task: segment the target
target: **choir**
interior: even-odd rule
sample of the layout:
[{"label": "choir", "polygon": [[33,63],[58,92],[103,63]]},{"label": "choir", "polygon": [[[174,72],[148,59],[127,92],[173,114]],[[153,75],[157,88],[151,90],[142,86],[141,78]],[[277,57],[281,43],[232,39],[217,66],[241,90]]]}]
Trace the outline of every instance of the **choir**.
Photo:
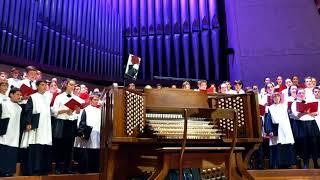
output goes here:
[{"label": "choir", "polygon": [[[73,161],[74,147],[80,147],[82,151],[80,155],[87,158],[83,161],[79,161],[79,171],[84,172],[99,172],[99,166],[100,131],[101,113],[100,106],[99,89],[95,87],[94,92],[89,93],[86,84],[77,85],[75,80],[69,79],[61,84],[61,90],[57,77],[50,80],[43,80],[42,72],[32,65],[25,68],[25,73],[23,76],[17,68],[11,68],[9,77],[6,72],[0,72],[0,154],[1,158],[0,165],[0,176],[6,177],[14,175],[16,170],[16,163],[21,162],[23,175],[29,176],[34,175],[48,175],[52,170],[52,163],[56,162],[55,171],[56,174],[67,173],[73,173],[72,165]],[[92,131],[83,131],[84,126]],[[85,137],[82,132],[86,132]]]},{"label": "choir", "polygon": [[[6,72],[0,72],[0,154],[3,159],[0,162],[0,176],[11,176],[15,174],[16,164],[21,159],[24,175],[46,175],[52,171],[52,162],[56,162],[55,174],[68,173],[74,173],[73,161],[78,161],[78,173],[99,172],[99,158],[101,115],[99,89],[95,88],[91,93],[84,84],[77,84],[75,80],[69,79],[60,85],[56,77],[49,80],[42,80],[42,73],[33,66],[27,66],[25,75],[20,79],[21,73],[17,68],[11,68],[9,77]],[[257,85],[244,88],[242,82],[238,80],[233,83],[226,81],[217,86],[212,82],[209,87],[207,81],[203,80],[198,81],[198,87],[194,90],[211,94],[215,93],[234,94],[243,94],[249,91],[257,93],[259,102],[262,127],[262,136],[268,143],[267,150],[269,150],[269,168],[291,168],[300,163],[299,158],[303,162],[302,168],[309,168],[309,160],[312,160],[314,168],[319,168],[318,161],[319,157],[320,139],[320,89],[317,85],[317,79],[313,77],[305,77],[303,85],[299,80],[298,75],[284,80],[282,76],[278,76],[273,83],[270,77],[264,78],[264,85],[260,91]],[[184,81],[181,89],[191,90],[191,82]],[[136,89],[135,84],[131,83],[127,87],[132,90]],[[260,149],[258,156],[263,156],[264,151]],[[158,83],[156,88],[165,88]],[[263,162],[257,166],[263,169]],[[149,89],[153,87],[148,85],[144,88]],[[178,88],[175,84],[170,88]]]}]

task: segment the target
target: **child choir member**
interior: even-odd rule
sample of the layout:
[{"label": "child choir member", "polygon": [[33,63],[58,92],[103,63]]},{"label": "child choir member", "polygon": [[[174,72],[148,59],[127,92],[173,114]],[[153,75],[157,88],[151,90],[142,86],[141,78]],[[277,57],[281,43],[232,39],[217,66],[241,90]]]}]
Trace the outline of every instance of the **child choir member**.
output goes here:
[{"label": "child choir member", "polygon": [[304,166],[304,168],[308,168],[309,160],[310,157],[312,157],[315,169],[319,167],[317,162],[318,154],[318,145],[320,133],[315,118],[318,114],[317,112],[310,112],[309,110],[305,112],[299,112],[297,109],[297,103],[304,103],[309,101],[306,101],[305,90],[303,89],[299,89],[297,93],[297,100],[292,103],[291,109],[292,113],[295,117],[295,122],[296,126],[293,128],[295,139],[297,149],[296,149],[301,156],[303,160]]},{"label": "child choir member", "polygon": [[314,99],[314,96],[312,90],[313,92],[313,88],[312,81],[311,82],[312,78],[309,76],[310,77],[306,77],[305,80],[305,97],[306,101],[310,101]]},{"label": "child choir member", "polygon": [[270,166],[273,168],[287,168],[295,164],[295,156],[293,144],[294,144],[294,140],[288,115],[287,110],[287,106],[285,103],[281,103],[281,95],[278,93],[274,93],[272,97],[273,104],[268,107],[268,112],[265,119],[265,126],[264,124],[265,131],[270,137],[269,141],[270,151]]},{"label": "child choir member", "polygon": [[21,97],[21,93],[19,89],[15,88],[12,88],[9,93],[10,100],[4,101],[1,103],[2,111],[1,115],[0,120],[9,119],[8,125],[6,126],[6,130],[5,134],[1,133],[0,138],[0,153],[1,157],[0,164],[0,176],[12,176],[16,171],[16,166],[18,155],[19,140],[19,136],[20,128],[19,130],[20,122],[21,108],[18,104]]},{"label": "child choir member", "polygon": [[65,173],[73,173],[71,170],[71,160],[72,150],[74,143],[76,133],[77,125],[77,119],[80,112],[80,107],[75,107],[75,110],[70,109],[64,105],[72,99],[73,99],[82,104],[84,103],[84,100],[73,94],[74,88],[77,83],[73,80],[68,79],[66,84],[64,92],[58,95],[55,100],[53,105],[52,110],[55,116],[55,119],[53,125],[53,147],[56,160],[56,174]]},{"label": "child choir member", "polygon": [[188,81],[184,81],[186,82],[183,82],[182,87],[182,89],[190,90],[191,88],[191,86],[189,82]]},{"label": "child choir member", "polygon": [[19,77],[20,71],[16,68],[12,68],[10,72],[11,73],[11,77],[9,78],[8,79],[9,88],[8,89],[7,94],[9,93],[10,89],[14,87],[19,88],[19,84],[20,80]]},{"label": "child choir member", "polygon": [[99,162],[100,138],[101,116],[101,110],[99,107],[99,94],[93,93],[90,97],[90,104],[82,111],[80,120],[79,125],[79,137],[76,138],[75,146],[80,148],[79,171],[81,173],[92,172],[90,173],[99,172]]},{"label": "child choir member", "polygon": [[[26,78],[20,81],[19,83],[19,87],[20,89],[22,85],[26,85],[26,86],[35,90],[36,90],[36,84],[35,84],[37,76],[37,70],[36,68],[32,66],[28,66],[27,68],[26,66]],[[22,108],[21,122],[26,122],[25,117],[25,106],[27,102],[28,98],[29,100],[29,95],[22,94],[22,101],[19,103]],[[22,131],[24,126],[26,125],[22,123],[20,124],[21,128],[20,130]]]},{"label": "child choir member", "polygon": [[23,133],[20,147],[26,149],[26,153],[24,158],[24,162],[23,171],[24,175],[47,175],[51,170],[51,149],[52,143],[51,120],[51,116],[50,107],[51,97],[46,91],[47,85],[45,81],[39,80],[36,83],[37,88],[37,92],[31,95],[26,104],[25,109],[25,121],[26,126]]},{"label": "child choir member", "polygon": [[6,94],[6,93],[8,89],[8,82],[5,78],[4,80],[0,79],[0,104],[4,101],[10,100],[9,99],[8,95],[7,97]]},{"label": "child choir member", "polygon": [[220,93],[227,94],[228,90],[227,84],[223,83],[221,85],[220,83],[219,91]]},{"label": "child choir member", "polygon": [[230,90],[229,93],[230,94],[245,94],[245,92],[242,88],[243,84],[242,85],[242,81],[238,80],[235,80],[234,83],[234,90]]}]

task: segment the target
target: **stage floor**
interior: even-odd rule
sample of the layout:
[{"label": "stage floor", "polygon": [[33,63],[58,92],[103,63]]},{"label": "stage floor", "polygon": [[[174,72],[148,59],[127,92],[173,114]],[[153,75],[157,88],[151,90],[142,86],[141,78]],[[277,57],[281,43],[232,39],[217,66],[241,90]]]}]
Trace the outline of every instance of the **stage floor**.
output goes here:
[{"label": "stage floor", "polygon": [[[249,173],[253,176],[255,180],[320,180],[320,169],[276,169],[274,170],[249,170]],[[0,180],[99,180],[99,174],[66,174],[64,175],[60,175],[38,176],[17,176],[5,178],[0,178]]]}]

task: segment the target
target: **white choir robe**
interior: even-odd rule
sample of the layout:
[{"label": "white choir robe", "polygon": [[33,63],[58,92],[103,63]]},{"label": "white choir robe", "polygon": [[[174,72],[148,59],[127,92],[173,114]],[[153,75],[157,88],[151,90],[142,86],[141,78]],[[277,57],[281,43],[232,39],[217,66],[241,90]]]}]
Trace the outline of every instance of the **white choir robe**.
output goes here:
[{"label": "white choir robe", "polygon": [[9,101],[2,102],[2,112],[1,119],[8,118],[10,118],[8,125],[7,131],[5,135],[0,136],[0,144],[5,145],[12,147],[19,147],[19,140],[20,122],[21,108],[18,104],[11,101],[11,100],[7,100]]},{"label": "white choir robe", "polygon": [[317,111],[318,114],[315,118],[316,122],[318,126],[320,132],[320,99],[317,99],[318,105],[318,113]]},{"label": "white choir robe", "polygon": [[285,101],[289,96],[288,91],[289,93],[289,88],[287,88],[281,91],[283,92],[280,93],[284,94]]},{"label": "white choir robe", "polygon": [[[51,101],[49,94],[48,96],[48,93],[41,94],[37,92],[37,93],[31,95],[30,98],[32,102],[32,114],[35,114],[40,113],[39,123],[38,128],[28,131],[24,131],[22,136],[21,143],[21,148],[26,148],[31,144],[50,145],[51,147],[52,143],[51,120],[50,103]],[[28,108],[28,104],[27,107],[25,108]]]},{"label": "white choir robe", "polygon": [[20,82],[21,80],[20,79],[10,78],[8,80],[8,89],[6,93],[6,95],[8,95],[11,89],[11,87],[20,88],[21,84],[20,86]]},{"label": "white choir robe", "polygon": [[241,89],[238,93],[236,90],[231,90],[226,93],[229,94],[245,94],[245,91]]},{"label": "white choir robe", "polygon": [[9,101],[11,99],[9,97],[3,94],[0,94],[0,104],[5,101]]},{"label": "white choir robe", "polygon": [[7,129],[6,134],[0,136],[0,154],[1,158],[0,163],[0,172],[3,174],[1,175],[5,175],[9,176],[14,174],[16,170],[16,166],[18,155],[19,140],[20,124],[20,117],[22,109],[21,108],[17,103],[14,103],[10,100],[2,103],[3,112],[1,116],[2,119],[7,118],[9,118],[9,121]]},{"label": "white choir robe", "polygon": [[304,89],[305,91],[305,100],[309,102],[311,102],[315,100],[315,97],[313,93],[313,88],[306,88]]},{"label": "white choir robe", "polygon": [[62,93],[58,95],[57,95],[52,108],[52,113],[54,114],[55,118],[59,119],[68,120],[77,120],[78,118],[78,114],[75,113],[77,112],[73,112],[73,114],[69,115],[66,113],[58,114],[58,111],[63,110],[68,110],[69,108],[65,106],[66,103],[72,99],[76,100],[77,101],[81,104],[85,103],[85,101],[79,97],[75,95],[72,92],[71,97],[67,97],[67,93],[65,92]]},{"label": "white choir robe", "polygon": [[270,138],[269,145],[286,144],[294,144],[294,139],[290,123],[289,117],[287,111],[287,105],[285,104],[279,103],[281,104],[272,104],[268,109],[270,113],[272,122],[274,124],[279,124],[278,129],[278,136],[273,136],[275,137]]},{"label": "white choir robe", "polygon": [[[258,94],[258,101],[259,105],[264,106],[265,106],[267,102],[266,99],[265,97],[264,99],[264,95],[260,94]],[[265,131],[264,130],[264,114],[259,115],[261,116],[262,123],[262,127],[260,128],[262,128],[261,133],[262,133],[262,137],[265,137],[266,135]]]},{"label": "white choir robe", "polygon": [[267,93],[265,88],[263,87],[262,89],[261,87],[260,94],[262,94],[262,95]]},{"label": "white choir robe", "polygon": [[88,126],[90,126],[93,128],[91,133],[90,136],[89,140],[85,140],[80,138],[81,137],[77,137],[75,141],[74,147],[83,148],[95,149],[99,149],[100,147],[100,138],[101,118],[101,109],[93,106],[92,105],[88,105],[83,111],[81,115],[81,117],[79,121],[79,125],[77,126],[81,126],[85,124]]}]

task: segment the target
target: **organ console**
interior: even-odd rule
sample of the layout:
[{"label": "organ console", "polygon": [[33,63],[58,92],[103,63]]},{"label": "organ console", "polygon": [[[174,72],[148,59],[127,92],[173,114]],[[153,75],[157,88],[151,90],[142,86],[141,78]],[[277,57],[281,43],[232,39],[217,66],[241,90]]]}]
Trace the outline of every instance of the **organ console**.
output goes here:
[{"label": "organ console", "polygon": [[102,134],[101,157],[101,179],[127,179],[149,174],[148,179],[164,179],[171,169],[179,169],[180,180],[184,168],[200,168],[199,175],[203,179],[218,178],[227,179],[248,179],[252,178],[247,171],[247,165],[251,155],[262,141],[258,102],[256,95],[252,93],[237,95],[214,94],[210,95],[190,90],[174,89],[165,88],[161,89],[146,89],[142,92],[121,88],[110,88],[105,91],[103,110]]}]

